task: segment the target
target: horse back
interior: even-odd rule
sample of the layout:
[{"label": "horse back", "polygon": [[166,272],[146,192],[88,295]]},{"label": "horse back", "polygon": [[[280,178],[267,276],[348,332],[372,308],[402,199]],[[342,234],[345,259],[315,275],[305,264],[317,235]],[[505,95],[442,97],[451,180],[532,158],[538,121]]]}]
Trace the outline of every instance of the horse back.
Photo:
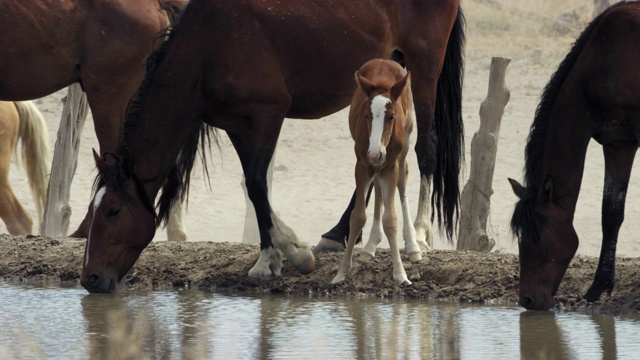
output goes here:
[{"label": "horse back", "polygon": [[588,44],[581,55],[580,62],[576,65],[576,69],[581,72],[590,96],[607,108],[601,110],[605,113],[619,109],[640,108],[640,69],[637,65],[640,54],[640,49],[638,45],[640,38],[640,3],[634,2],[611,8],[605,13],[590,38]]}]

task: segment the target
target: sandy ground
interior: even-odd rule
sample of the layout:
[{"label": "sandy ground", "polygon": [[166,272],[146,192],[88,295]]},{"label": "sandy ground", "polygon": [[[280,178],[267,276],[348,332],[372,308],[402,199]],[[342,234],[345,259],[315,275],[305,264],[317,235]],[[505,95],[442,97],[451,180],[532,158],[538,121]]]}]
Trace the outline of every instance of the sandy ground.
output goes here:
[{"label": "sandy ground", "polygon": [[[516,198],[507,181],[507,177],[522,178],[524,146],[541,91],[577,36],[591,18],[591,0],[572,0],[563,2],[536,0],[524,4],[516,0],[468,0],[462,2],[467,20],[467,42],[465,84],[463,97],[467,162],[469,168],[471,138],[479,127],[479,105],[486,96],[491,56],[510,57],[506,80],[512,97],[506,108],[500,131],[491,205],[489,232],[497,244],[493,252],[517,254],[517,246],[509,230],[509,222]],[[347,109],[318,120],[285,120],[275,160],[272,194],[272,204],[283,220],[292,226],[302,240],[315,246],[322,234],[334,225],[344,209],[354,188],[353,169],[355,159],[347,122]],[[240,182],[242,177],[240,165],[226,134],[221,134],[220,148],[211,155],[211,190],[207,186],[199,168],[192,183],[189,205],[185,220],[190,241],[241,242],[244,222],[245,202]],[[603,178],[603,162],[601,148],[593,141],[588,153],[581,193],[574,224],[581,239],[578,255],[598,256],[600,247],[600,208]],[[74,231],[83,217],[90,198],[91,185],[96,174],[90,149],[97,146],[92,120],[88,119],[83,133],[78,168],[71,189],[72,212],[70,231]],[[636,201],[640,178],[637,169],[632,175],[626,211],[626,222],[621,230],[618,251],[618,257],[637,257],[640,253],[639,243],[633,240],[640,229],[640,202]],[[52,149],[56,138],[65,90],[35,101],[47,120]],[[11,178],[14,189],[28,211],[35,215],[35,208],[20,164],[12,166]],[[415,154],[411,151],[409,159],[411,173],[408,192],[409,198],[417,200],[418,176]],[[450,250],[455,247],[436,232],[434,247],[439,250]],[[156,237],[156,241],[167,240],[163,230]],[[512,274],[518,268],[510,255],[505,261],[513,262]],[[461,188],[468,174],[467,169],[461,176]],[[7,231],[0,223],[0,234]]]}]

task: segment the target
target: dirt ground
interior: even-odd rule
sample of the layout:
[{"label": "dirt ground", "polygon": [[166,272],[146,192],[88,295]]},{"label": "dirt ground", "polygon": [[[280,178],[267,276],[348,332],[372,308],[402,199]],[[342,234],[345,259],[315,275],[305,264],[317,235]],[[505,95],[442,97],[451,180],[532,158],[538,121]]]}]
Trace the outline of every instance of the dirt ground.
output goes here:
[{"label": "dirt ground", "polygon": [[[256,280],[247,276],[248,271],[258,258],[258,245],[214,242],[153,242],[142,254],[135,266],[123,280],[118,291],[128,291],[141,289],[164,289],[174,287],[188,287],[210,291],[221,289],[242,292],[266,292],[305,296],[329,297],[360,296],[409,298],[448,302],[465,302],[491,304],[517,304],[518,264],[517,255],[501,253],[484,253],[437,250],[429,253],[419,262],[404,261],[407,272],[413,284],[407,287],[395,286],[391,274],[391,262],[388,249],[382,249],[374,260],[365,263],[355,262],[349,278],[343,284],[331,285],[330,281],[335,276],[342,253],[315,253],[317,263],[316,270],[308,275],[301,275],[285,264],[282,277],[269,281]],[[15,237],[0,234],[0,245],[5,255],[0,258],[0,279],[10,282],[35,281],[78,283],[85,241],[81,239],[39,237],[41,236]],[[597,303],[588,303],[581,298],[590,284],[597,264],[597,258],[578,256],[572,263],[559,289],[555,311],[568,311],[624,315],[637,315],[640,310],[640,279],[636,278],[640,270],[640,258],[618,259],[616,284],[610,297],[605,295]]]},{"label": "dirt ground", "polygon": [[[469,173],[471,139],[479,127],[478,108],[486,96],[491,57],[500,56],[512,59],[505,78],[512,95],[502,120],[495,169],[488,233],[497,242],[493,253],[485,254],[451,251],[455,248],[436,232],[433,250],[420,263],[405,263],[413,285],[407,288],[393,286],[388,250],[384,248],[373,262],[355,265],[348,282],[337,286],[328,285],[336,272],[341,254],[316,254],[317,268],[311,275],[301,276],[285,266],[283,277],[272,281],[259,281],[248,278],[246,274],[259,255],[257,245],[242,244],[245,203],[240,183],[242,175],[239,163],[228,139],[223,134],[219,149],[210,157],[213,188],[208,188],[198,169],[194,172],[189,205],[184,219],[190,241],[178,244],[167,242],[164,230],[159,232],[124,281],[123,288],[183,286],[212,290],[220,288],[242,291],[264,291],[319,296],[400,296],[441,301],[468,301],[480,303],[517,303],[518,266],[517,246],[509,232],[509,222],[515,200],[506,177],[521,178],[525,142],[542,89],[592,15],[592,0],[467,0],[462,2],[467,22],[467,41],[463,98],[467,164],[460,178],[464,180]],[[273,206],[285,222],[293,224],[300,239],[315,246],[321,235],[336,223],[353,191],[353,146],[346,127],[347,109],[318,121],[284,121],[274,166]],[[640,184],[640,174],[634,170],[629,188],[625,223],[620,232],[615,286],[612,296],[592,305],[580,299],[592,281],[600,248],[600,202],[602,198],[603,161],[601,148],[593,141],[588,152],[581,192],[574,223],[580,237],[578,254],[561,284],[557,297],[559,310],[621,314],[637,314],[640,283],[635,277],[640,273],[640,242],[634,241],[640,230],[640,202],[635,201]],[[0,236],[0,277],[8,281],[48,280],[77,282],[82,267],[83,239]],[[91,149],[97,146],[92,120],[88,119],[83,133],[76,177],[72,184],[70,204],[73,210],[70,231],[75,229],[84,216],[95,175]],[[51,147],[55,140],[62,109],[61,101],[65,90],[35,101],[47,120]],[[12,187],[29,212],[36,214],[21,164],[17,161],[11,172]],[[408,194],[411,199],[417,199],[418,185],[417,169],[412,168]],[[410,152],[408,162],[415,165],[415,154]],[[4,224],[0,223],[0,233],[5,232]]]}]

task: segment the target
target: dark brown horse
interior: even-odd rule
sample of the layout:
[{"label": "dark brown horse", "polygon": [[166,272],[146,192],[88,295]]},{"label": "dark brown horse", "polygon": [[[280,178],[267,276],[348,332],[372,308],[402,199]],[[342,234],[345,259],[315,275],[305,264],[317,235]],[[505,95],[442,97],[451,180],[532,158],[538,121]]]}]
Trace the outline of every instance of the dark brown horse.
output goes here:
[{"label": "dark brown horse", "polygon": [[[261,238],[261,253],[256,264],[249,272],[250,277],[269,278],[280,275],[283,255],[303,274],[313,270],[316,263],[310,248],[297,240],[294,233],[273,212],[267,196],[266,174],[284,118],[318,118],[332,113],[348,105],[355,89],[352,74],[370,58],[395,58],[402,61],[412,73],[418,133],[416,148],[423,182],[434,177],[434,199],[448,232],[452,234],[458,203],[458,181],[462,140],[462,124],[460,114],[462,62],[463,20],[458,1],[448,0],[369,1],[365,4],[346,1],[327,2],[318,0],[246,1],[194,0],[187,6],[179,23],[148,63],[148,73],[127,113],[122,137],[115,154],[107,154],[96,160],[100,171],[92,207],[94,214],[87,244],[81,282],[91,292],[112,291],[154,236],[156,225],[167,216],[175,199],[188,188],[190,174],[200,141],[208,138],[208,125],[226,131],[238,153],[245,175],[248,194],[255,207]],[[158,215],[152,201],[162,188]]]},{"label": "dark brown horse", "polygon": [[611,292],[614,284],[616,247],[618,232],[623,221],[626,194],[633,161],[637,150],[640,131],[640,71],[636,65],[640,55],[640,50],[637,45],[640,38],[640,3],[632,2],[613,6],[594,20],[582,33],[547,85],[537,110],[525,150],[525,186],[510,180],[515,193],[520,197],[514,212],[511,225],[519,241],[520,267],[520,304],[527,309],[548,309],[554,305],[554,297],[561,281],[578,247],[578,237],[572,223],[582,180],[587,145],[592,138],[603,146],[605,162],[604,193],[602,207],[602,225],[603,239],[599,263],[594,280],[585,297],[589,301],[596,301],[604,291]]},{"label": "dark brown horse", "polygon": [[[0,100],[28,100],[48,95],[76,82],[81,84],[92,112],[97,137],[101,151],[113,151],[116,147],[127,104],[144,77],[144,61],[149,54],[164,39],[158,35],[170,25],[170,18],[179,12],[188,0],[139,0],[129,3],[116,0],[72,0],[64,1],[42,0],[34,1],[12,0],[0,0],[1,17],[0,26],[0,49],[3,49],[0,62]],[[88,236],[88,221],[76,234],[82,236]]]},{"label": "dark brown horse", "polygon": [[[350,232],[346,249],[333,283],[341,282],[347,277],[352,265],[352,256],[356,241],[366,222],[366,195],[371,183],[375,184],[375,200],[374,219],[370,238],[363,250],[364,259],[371,259],[375,254],[376,249],[381,240],[383,230],[389,242],[393,267],[393,279],[399,285],[410,285],[400,255],[397,239],[397,217],[395,211],[395,191],[397,186],[399,192],[403,210],[407,253],[415,260],[421,259],[421,251],[415,239],[415,231],[410,221],[408,202],[405,191],[408,174],[408,165],[406,159],[409,149],[409,138],[414,126],[413,115],[413,100],[410,85],[410,74],[393,60],[374,59],[367,62],[355,73],[357,86],[349,111],[349,127],[351,135],[355,142],[355,156],[356,203],[350,218]],[[384,215],[380,212],[384,206]]]}]

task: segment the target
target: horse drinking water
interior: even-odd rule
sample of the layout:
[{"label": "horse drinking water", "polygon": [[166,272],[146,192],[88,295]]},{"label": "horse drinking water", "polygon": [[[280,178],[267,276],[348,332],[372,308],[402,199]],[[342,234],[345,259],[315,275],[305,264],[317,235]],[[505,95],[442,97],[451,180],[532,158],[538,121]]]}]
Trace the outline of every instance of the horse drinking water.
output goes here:
[{"label": "horse drinking water", "polygon": [[[433,198],[449,235],[453,231],[459,198],[458,181],[463,131],[460,113],[463,33],[463,17],[457,0],[421,0],[371,1],[365,6],[349,1],[300,0],[262,1],[192,0],[168,38],[149,59],[146,76],[126,113],[123,132],[115,152],[95,159],[100,170],[91,207],[93,213],[80,283],[90,292],[111,292],[153,238],[157,225],[170,213],[172,205],[187,188],[198,148],[209,132],[209,126],[225,130],[240,159],[246,181],[247,193],[255,208],[261,242],[259,259],[249,272],[250,276],[268,279],[281,274],[283,254],[291,265],[303,274],[314,270],[315,260],[310,248],[299,240],[276,214],[269,201],[266,174],[285,117],[307,119],[323,117],[348,106],[354,92],[353,72],[369,59],[396,57],[404,62],[414,77],[412,84],[418,133],[416,148],[423,185],[433,179]],[[427,215],[419,209],[418,224],[427,225]],[[158,212],[153,200],[162,189]]]},{"label": "horse drinking water", "polygon": [[[345,253],[339,266],[339,270],[332,283],[344,281],[351,268],[354,245],[366,221],[366,208],[365,197],[372,180],[375,187],[375,197],[374,220],[370,238],[363,250],[364,259],[373,257],[377,246],[381,240],[381,227],[386,235],[390,246],[393,268],[393,277],[396,283],[403,285],[412,284],[407,277],[401,260],[397,242],[397,220],[395,212],[395,189],[398,188],[402,206],[406,251],[412,260],[421,260],[421,251],[416,241],[414,228],[410,218],[408,202],[405,191],[408,172],[406,157],[409,150],[409,138],[414,125],[412,116],[413,102],[410,84],[410,74],[395,62],[390,60],[375,59],[367,62],[355,73],[357,86],[349,112],[349,128],[355,143],[354,147],[357,161],[355,167],[356,191],[355,205],[350,218],[350,231]],[[384,211],[381,224],[380,213],[383,204]]]},{"label": "horse drinking water", "polygon": [[616,4],[595,18],[579,37],[545,88],[532,125],[525,151],[525,181],[524,186],[510,179],[514,191],[519,199],[512,218],[511,226],[519,241],[520,271],[520,304],[527,309],[550,309],[554,304],[554,297],[561,281],[578,247],[578,236],[573,226],[573,219],[580,189],[588,143],[592,137],[604,147],[605,173],[602,207],[602,247],[594,281],[584,297],[589,301],[596,301],[604,291],[611,292],[614,285],[616,244],[619,230],[624,218],[625,199],[633,162],[640,138],[640,69],[637,65],[640,54],[640,2]]},{"label": "horse drinking water", "polygon": [[[188,0],[141,0],[131,1],[109,0],[44,0],[36,1],[0,0],[2,19],[0,23],[0,49],[3,49],[0,64],[0,100],[29,100],[45,96],[77,82],[86,94],[93,118],[100,151],[112,151],[116,148],[127,104],[144,77],[144,63],[147,56],[163,39],[164,32],[178,15]],[[88,236],[91,213],[87,216],[73,236],[84,237]],[[175,224],[176,229],[180,230],[183,224]]]}]

